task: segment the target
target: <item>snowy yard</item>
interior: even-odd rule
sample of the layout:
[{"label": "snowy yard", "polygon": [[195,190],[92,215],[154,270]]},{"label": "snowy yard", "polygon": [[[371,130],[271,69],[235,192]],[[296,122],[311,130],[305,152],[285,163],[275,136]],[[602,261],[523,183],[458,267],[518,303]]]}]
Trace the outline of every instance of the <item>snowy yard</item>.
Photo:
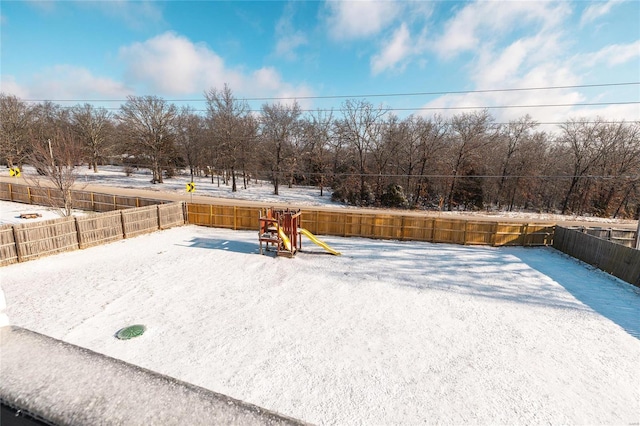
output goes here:
[{"label": "snowy yard", "polygon": [[[9,322],[299,419],[318,424],[416,424],[421,423],[540,424],[637,424],[640,411],[640,291],[548,248],[490,248],[331,237],[319,237],[344,255],[335,258],[303,239],[303,252],[292,259],[258,255],[257,232],[236,232],[190,225],[88,249],[1,268]],[[148,326],[145,335],[125,342],[114,338],[114,333],[124,326],[139,323]]]}]

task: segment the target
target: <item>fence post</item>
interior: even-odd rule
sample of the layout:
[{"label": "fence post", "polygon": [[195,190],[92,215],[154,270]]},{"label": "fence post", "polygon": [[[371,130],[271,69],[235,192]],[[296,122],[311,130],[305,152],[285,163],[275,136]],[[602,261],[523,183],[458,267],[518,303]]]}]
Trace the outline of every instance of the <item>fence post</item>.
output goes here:
[{"label": "fence post", "polygon": [[319,228],[320,230],[319,223],[319,212],[317,209],[315,212],[315,228],[313,228],[314,232],[314,233],[318,233]]},{"label": "fence post", "polygon": [[636,231],[635,240],[635,245],[634,245],[636,250],[640,250],[640,217],[638,221],[638,226]]},{"label": "fence post", "polygon": [[522,235],[523,241],[522,245],[526,247],[527,245],[528,226],[528,222],[523,225],[523,228]]},{"label": "fence post", "polygon": [[464,223],[463,240],[463,245],[467,245],[467,236],[468,222],[469,224],[468,220],[465,220]]},{"label": "fence post", "polygon": [[436,231],[437,219],[433,217],[432,222],[431,231],[430,242],[435,242],[435,235]]},{"label": "fence post", "polygon": [[233,229],[236,230],[237,230],[237,206],[234,205],[233,210]]},{"label": "fence post", "polygon": [[79,224],[78,219],[77,217],[74,217],[74,220],[77,234],[78,244],[79,249],[83,249],[82,236]]},{"label": "fence post", "polygon": [[[158,229],[162,229],[162,226],[161,211],[159,203],[156,207],[157,217]],[[137,202],[137,197],[136,200]]]},{"label": "fence post", "polygon": [[13,201],[12,184],[8,184],[9,194],[9,200],[13,202]]},{"label": "fence post", "polygon": [[187,224],[189,223],[188,208],[188,203],[184,202],[182,202],[183,218],[184,223]]},{"label": "fence post", "polygon": [[123,211],[120,211],[120,216],[122,225],[123,237],[124,238],[126,239],[127,237],[126,229],[125,220],[124,216]]},{"label": "fence post", "polygon": [[20,245],[18,239],[18,234],[16,230],[15,226],[12,226],[12,230],[14,238],[14,242],[16,250],[17,261],[20,262],[22,261],[22,255]]},{"label": "fence post", "polygon": [[[344,238],[345,237],[347,236],[347,230],[346,223],[347,213],[344,213],[342,223],[343,228],[342,232]],[[353,215],[351,215],[352,220],[353,219]],[[351,232],[352,234],[352,231]]]},{"label": "fence post", "polygon": [[496,244],[497,235],[499,223],[498,222],[494,222],[493,226],[493,230],[491,235],[490,238],[490,244],[491,246],[495,246]]}]

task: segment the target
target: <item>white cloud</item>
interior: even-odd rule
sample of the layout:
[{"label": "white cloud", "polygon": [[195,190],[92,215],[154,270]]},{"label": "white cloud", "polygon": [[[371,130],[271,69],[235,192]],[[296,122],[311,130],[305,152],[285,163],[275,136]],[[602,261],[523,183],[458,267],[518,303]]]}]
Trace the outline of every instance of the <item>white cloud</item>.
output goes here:
[{"label": "white cloud", "polygon": [[393,69],[403,62],[407,57],[411,55],[413,49],[412,44],[411,36],[406,24],[403,23],[394,33],[390,40],[385,44],[382,50],[379,54],[373,56],[371,60],[371,66],[373,74],[375,75],[380,73],[387,69]]},{"label": "white cloud", "polygon": [[109,1],[93,1],[79,2],[79,4],[85,7],[96,8],[107,16],[114,18],[123,22],[129,27],[135,29],[140,29],[152,24],[156,24],[163,21],[163,14],[161,6],[162,2],[145,0],[132,1],[126,0],[111,0]]},{"label": "white cloud", "polygon": [[[570,117],[575,109],[572,105],[587,101],[586,97],[576,89],[562,89],[542,90],[531,90],[471,93],[445,95],[425,105],[425,107],[457,108],[462,107],[493,107],[520,106],[520,108],[489,108],[489,112],[494,116],[497,122],[506,122],[530,114],[537,122],[561,122]],[[563,86],[570,86],[580,84],[580,79],[569,67],[560,62],[548,61],[532,67],[519,73],[508,73],[501,82],[496,80],[494,85],[483,86],[477,85],[478,90],[495,89],[510,89],[539,88]],[[443,111],[443,116],[451,116],[468,110],[451,109]],[[555,125],[545,125],[540,130],[555,131]],[[553,107],[524,107],[534,105],[569,105]],[[428,110],[421,113],[428,116],[434,111]]]},{"label": "white cloud", "polygon": [[581,17],[580,25],[583,26],[594,21],[603,16],[609,13],[613,7],[623,2],[622,0],[610,0],[605,2],[597,2],[588,6],[584,11]]},{"label": "white cloud", "polygon": [[226,68],[223,59],[208,48],[203,44],[195,44],[185,37],[176,34],[172,32],[167,32],[143,42],[137,42],[120,49],[120,58],[124,61],[126,68],[125,79],[131,83],[146,85],[151,93],[159,92],[171,95],[203,91],[210,86],[218,86],[226,82],[233,86],[237,85],[240,76],[235,72]]},{"label": "white cloud", "polygon": [[12,76],[2,76],[2,90],[24,99],[78,100],[87,99],[122,99],[133,92],[122,83],[106,77],[95,76],[88,69],[69,65],[56,65],[42,70],[29,76],[24,76],[26,82],[18,84]]},{"label": "white cloud", "polygon": [[328,11],[327,24],[330,37],[337,40],[344,40],[370,37],[377,34],[382,30],[391,24],[400,12],[401,4],[396,2],[381,0],[352,0],[348,1],[331,1],[327,2]]},{"label": "white cloud", "polygon": [[305,34],[301,31],[295,29],[293,24],[294,10],[293,3],[288,3],[281,18],[276,25],[276,31],[275,31],[277,39],[275,54],[286,59],[293,60],[296,58],[296,49],[301,46],[305,45],[308,42]]},{"label": "white cloud", "polygon": [[276,45],[276,55],[283,57],[287,59],[292,60],[296,58],[295,50],[299,47],[307,44],[307,39],[305,35],[301,32],[295,32],[280,37]]},{"label": "white cloud", "polygon": [[15,96],[22,99],[26,99],[29,98],[29,91],[24,87],[19,84],[15,81],[15,77],[11,75],[0,74],[0,93],[11,95]]},{"label": "white cloud", "polygon": [[211,88],[222,88],[225,83],[239,96],[263,97],[282,96],[286,93],[306,97],[311,91],[303,85],[297,86],[284,81],[275,68],[265,67],[249,72],[242,69],[228,67],[220,56],[203,44],[197,44],[184,37],[170,31],[145,41],[121,48],[120,55],[125,64],[126,70],[125,76],[127,83],[137,87],[142,85],[148,93],[163,95],[182,95],[200,93]]},{"label": "white cloud", "polygon": [[491,43],[500,38],[510,31],[523,28],[523,26],[536,22],[542,30],[553,28],[558,26],[569,12],[569,6],[564,3],[537,2],[529,1],[501,2],[476,2],[469,4],[463,8],[450,20],[446,23],[443,34],[434,41],[432,48],[441,56],[447,58],[455,57],[461,52],[478,49],[483,44]]},{"label": "white cloud", "polygon": [[574,58],[576,63],[585,68],[594,67],[601,64],[611,67],[629,62],[630,61],[640,59],[640,40],[635,42],[623,45],[618,44],[606,46],[598,51],[593,53],[579,55]]}]

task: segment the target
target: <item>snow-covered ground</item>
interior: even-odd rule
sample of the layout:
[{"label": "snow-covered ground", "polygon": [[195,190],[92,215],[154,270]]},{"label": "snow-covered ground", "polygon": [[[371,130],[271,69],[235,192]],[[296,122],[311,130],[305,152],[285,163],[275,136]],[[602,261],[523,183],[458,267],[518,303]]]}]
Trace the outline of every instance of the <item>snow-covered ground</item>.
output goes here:
[{"label": "snow-covered ground", "polygon": [[[232,192],[231,185],[225,185],[221,180],[219,184],[217,177],[212,184],[211,177],[197,176],[193,178],[196,185],[195,195],[247,200],[260,200],[266,202],[290,202],[299,205],[330,205],[336,207],[345,207],[344,204],[331,202],[331,189],[325,188],[321,197],[319,188],[308,186],[296,186],[289,189],[286,184],[280,184],[278,196],[273,195],[273,185],[267,182],[252,180],[245,190],[243,186],[241,177],[237,180],[237,192]],[[77,169],[78,173],[76,183],[80,186],[86,184],[167,192],[179,194],[186,194],[186,184],[191,181],[191,176],[184,171],[172,178],[165,178],[163,184],[151,184],[151,172],[146,169],[134,169],[128,177],[124,172],[124,168],[120,166],[100,166],[97,174],[83,166]],[[26,166],[22,173],[24,183],[33,183],[44,178],[37,175],[33,168]],[[9,176],[8,169],[0,169],[0,176]]]},{"label": "snow-covered ground", "polygon": [[[349,206],[331,201],[331,190],[326,187],[321,197],[319,188],[308,186],[297,186],[290,188],[285,185],[280,184],[278,197],[273,194],[273,185],[268,182],[260,181],[251,181],[246,189],[242,186],[241,180],[238,181],[237,192],[232,192],[230,185],[219,184],[216,178],[212,184],[210,177],[194,177],[197,195],[224,198],[258,201],[266,203],[292,203],[298,206],[329,206],[337,208],[348,208]],[[135,169],[128,177],[124,172],[124,168],[120,166],[100,166],[97,174],[83,166],[79,168],[77,181],[79,185],[85,184],[168,192],[179,194],[186,194],[185,187],[191,179],[190,175],[184,172],[172,178],[166,178],[163,184],[152,184],[150,171],[145,169]],[[636,221],[585,216],[565,216],[558,214],[547,213],[488,211],[473,212],[465,211],[443,211],[438,213],[443,216],[489,216],[497,219],[504,218],[523,219],[540,222],[576,221],[593,222],[594,226],[615,226],[615,224],[630,224]],[[33,184],[39,177],[33,168],[26,166],[23,171],[23,182]],[[0,169],[0,176],[9,176],[9,169]]]},{"label": "snow-covered ground", "polygon": [[[32,205],[21,203],[17,203],[0,200],[0,225],[9,224],[21,224],[44,220],[55,219],[62,217],[62,210],[58,208],[49,207],[37,205]],[[41,216],[38,217],[30,218],[20,218],[21,214],[28,214],[30,213],[35,213]],[[85,215],[86,212],[76,210],[72,211],[74,215]]]},{"label": "snow-covered ground", "polygon": [[[640,292],[633,287],[548,248],[497,248],[330,237],[320,237],[344,255],[332,257],[305,239],[302,253],[291,259],[258,254],[257,233],[187,226],[1,268],[9,322],[312,423],[341,425],[350,424],[638,424],[640,409]],[[125,342],[115,338],[114,333],[124,326],[139,323],[148,326],[145,335]]]}]

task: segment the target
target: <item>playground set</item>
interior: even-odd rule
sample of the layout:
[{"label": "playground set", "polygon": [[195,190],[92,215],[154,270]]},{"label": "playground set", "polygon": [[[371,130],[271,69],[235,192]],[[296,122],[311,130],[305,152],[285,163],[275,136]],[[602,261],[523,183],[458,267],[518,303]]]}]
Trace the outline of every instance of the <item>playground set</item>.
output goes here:
[{"label": "playground set", "polygon": [[325,243],[316,238],[312,233],[305,229],[300,227],[301,219],[301,210],[268,208],[260,211],[259,224],[259,234],[260,254],[263,254],[263,243],[265,243],[265,250],[268,251],[270,246],[274,247],[277,255],[280,256],[293,257],[297,251],[301,251],[302,247],[302,235],[306,236],[310,240],[330,253],[334,255],[340,255],[341,253],[333,249]]}]

